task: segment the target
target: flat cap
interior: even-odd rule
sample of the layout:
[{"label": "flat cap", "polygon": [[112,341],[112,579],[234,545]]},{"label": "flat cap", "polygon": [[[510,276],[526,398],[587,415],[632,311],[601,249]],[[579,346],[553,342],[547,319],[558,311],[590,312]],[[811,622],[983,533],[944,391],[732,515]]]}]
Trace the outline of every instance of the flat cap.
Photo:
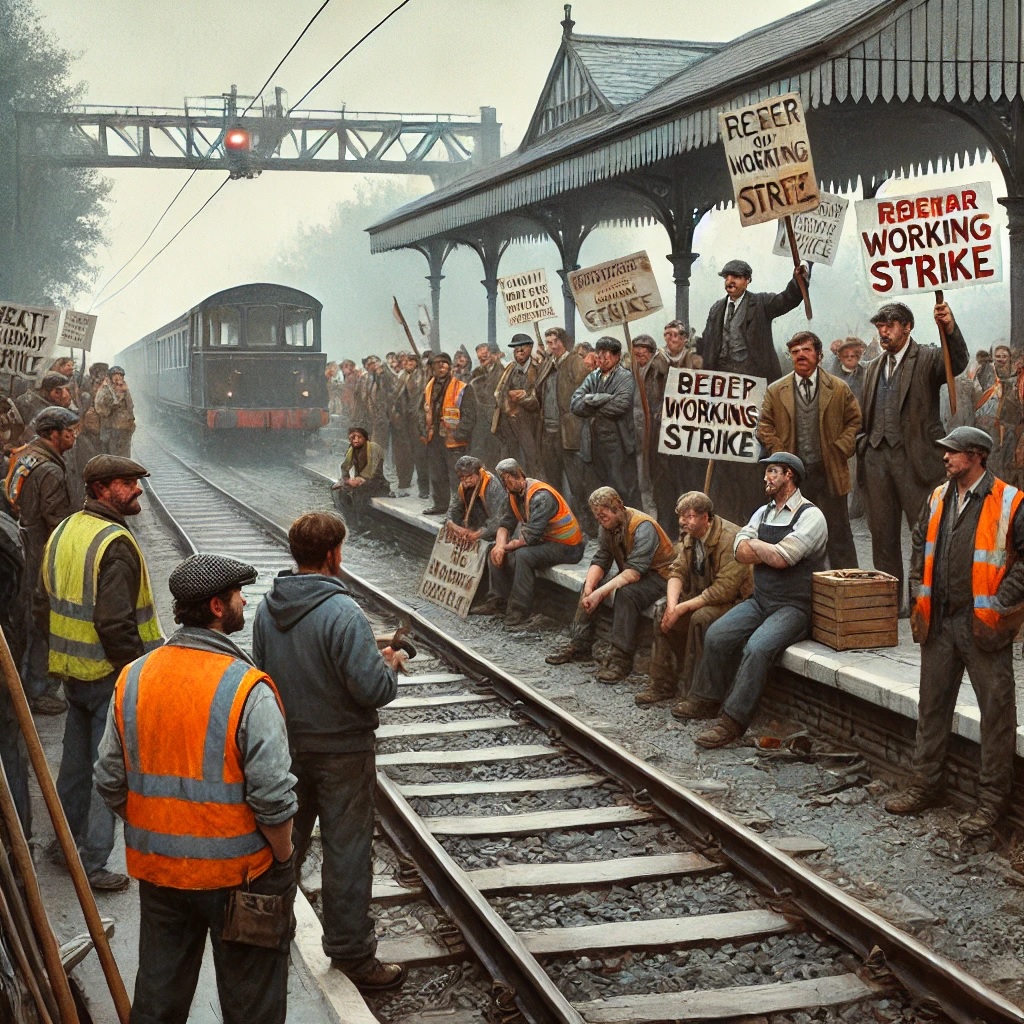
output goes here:
[{"label": "flat cap", "polygon": [[837,349],[837,353],[841,353],[850,348],[856,347],[862,350],[866,350],[867,347],[865,342],[858,338],[854,337],[848,337],[839,344]]},{"label": "flat cap", "polygon": [[69,382],[69,378],[63,374],[55,371],[50,371],[45,374],[40,383],[40,390],[44,392],[50,391],[56,388],[63,388],[68,386]]},{"label": "flat cap", "polygon": [[534,339],[528,335],[523,333],[515,334],[508,345],[509,348],[515,348],[525,346],[532,346],[534,343]]},{"label": "flat cap", "polygon": [[719,276],[723,278],[728,275],[733,275],[752,279],[752,268],[746,261],[735,259],[727,262],[719,273]]},{"label": "flat cap", "polygon": [[59,406],[48,406],[40,411],[30,423],[30,428],[38,435],[48,434],[56,430],[61,431],[72,427],[79,422],[79,415],[70,409]]},{"label": "flat cap", "polygon": [[874,324],[897,322],[913,326],[915,322],[913,314],[909,307],[905,304],[900,302],[893,302],[882,305],[877,312],[869,321]]},{"label": "flat cap", "polygon": [[935,442],[936,445],[951,451],[963,452],[971,448],[980,448],[987,452],[991,451],[993,444],[992,438],[985,430],[975,427],[961,426],[954,429],[945,437]]},{"label": "flat cap", "polygon": [[430,355],[428,358],[429,363],[433,363],[438,361],[445,362],[451,365],[452,359],[448,353],[444,352],[438,352]]},{"label": "flat cap", "polygon": [[800,481],[805,477],[805,468],[801,459],[794,454],[786,452],[779,452],[759,460],[761,465],[778,465],[787,467],[794,471]]},{"label": "flat cap", "polygon": [[657,345],[653,338],[647,334],[641,334],[632,339],[632,348],[645,348],[653,352],[657,352]]},{"label": "flat cap", "polygon": [[225,556],[214,554],[196,554],[188,557],[173,569],[168,580],[169,589],[176,601],[183,602],[199,601],[255,582],[258,576],[258,570],[250,565]]},{"label": "flat cap", "polygon": [[97,481],[104,481],[119,478],[137,478],[150,476],[145,467],[131,459],[107,454],[100,454],[90,459],[86,464],[82,472],[82,479],[85,484]]}]

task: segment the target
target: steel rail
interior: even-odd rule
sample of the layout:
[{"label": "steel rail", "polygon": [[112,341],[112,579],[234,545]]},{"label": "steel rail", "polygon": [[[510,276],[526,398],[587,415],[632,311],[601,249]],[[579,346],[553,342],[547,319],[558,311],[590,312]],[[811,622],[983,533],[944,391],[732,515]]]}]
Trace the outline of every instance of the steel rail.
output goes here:
[{"label": "steel rail", "polygon": [[[376,604],[412,627],[412,632],[473,681],[485,683],[549,735],[633,790],[635,800],[649,801],[698,842],[714,844],[721,859],[768,892],[785,901],[796,912],[863,958],[877,964],[879,949],[885,965],[914,997],[937,1006],[957,1024],[1024,1024],[1024,1012],[957,965],[858,902],[802,864],[769,845],[761,837],[651,765],[635,757],[463,643],[445,634],[417,611],[380,590],[376,586],[342,567],[341,575]],[[273,535],[286,540],[288,531],[219,486],[172,453],[166,453]]]}]

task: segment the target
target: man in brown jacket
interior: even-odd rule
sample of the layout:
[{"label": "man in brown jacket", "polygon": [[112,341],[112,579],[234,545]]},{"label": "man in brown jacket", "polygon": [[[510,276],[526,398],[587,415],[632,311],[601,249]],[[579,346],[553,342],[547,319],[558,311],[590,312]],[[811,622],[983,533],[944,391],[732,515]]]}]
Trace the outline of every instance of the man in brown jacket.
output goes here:
[{"label": "man in brown jacket", "polygon": [[678,697],[686,697],[703,652],[704,636],[710,625],[741,600],[750,596],[753,588],[751,567],[737,562],[733,552],[738,526],[715,514],[712,500],[702,491],[689,491],[679,498],[676,505],[681,541],[675,546],[676,557],[669,570],[666,601],[655,606],[654,632],[648,685],[634,697],[639,707]]},{"label": "man in brown jacket", "polygon": [[540,454],[538,448],[539,425],[541,420],[536,393],[538,367],[532,358],[534,341],[529,335],[515,334],[508,346],[512,351],[513,359],[503,371],[494,393],[495,411],[492,421],[492,431],[499,440],[503,458],[515,458],[530,477],[539,477],[541,473]]},{"label": "man in brown jacket", "polygon": [[819,368],[824,346],[819,337],[808,331],[800,331],[786,344],[795,370],[768,386],[757,429],[757,437],[770,453],[788,452],[799,456],[807,471],[801,483],[801,492],[822,510],[829,525],[827,553],[831,569],[858,568],[858,562],[849,519],[847,498],[851,485],[848,461],[855,451],[855,439],[861,425],[860,409],[852,390],[843,381]]}]

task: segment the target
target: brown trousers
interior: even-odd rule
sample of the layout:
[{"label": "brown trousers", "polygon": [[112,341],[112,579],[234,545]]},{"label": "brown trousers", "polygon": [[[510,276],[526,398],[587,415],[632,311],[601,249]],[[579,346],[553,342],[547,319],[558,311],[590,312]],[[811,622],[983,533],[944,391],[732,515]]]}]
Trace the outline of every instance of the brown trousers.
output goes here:
[{"label": "brown trousers", "polygon": [[734,605],[708,605],[680,617],[667,635],[661,630],[661,621],[667,604],[663,599],[654,606],[654,637],[652,647],[649,675],[653,682],[677,687],[681,698],[688,694],[698,666],[703,654],[705,634],[710,626]]}]

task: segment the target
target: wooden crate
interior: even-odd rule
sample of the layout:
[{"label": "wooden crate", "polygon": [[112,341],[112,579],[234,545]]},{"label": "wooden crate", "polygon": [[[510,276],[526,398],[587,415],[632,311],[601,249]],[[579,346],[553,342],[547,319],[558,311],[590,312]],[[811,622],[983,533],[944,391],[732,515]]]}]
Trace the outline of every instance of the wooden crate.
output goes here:
[{"label": "wooden crate", "polygon": [[898,646],[898,579],[885,573],[859,570],[838,570],[813,573],[813,592],[812,638],[836,650],[866,649]]}]

